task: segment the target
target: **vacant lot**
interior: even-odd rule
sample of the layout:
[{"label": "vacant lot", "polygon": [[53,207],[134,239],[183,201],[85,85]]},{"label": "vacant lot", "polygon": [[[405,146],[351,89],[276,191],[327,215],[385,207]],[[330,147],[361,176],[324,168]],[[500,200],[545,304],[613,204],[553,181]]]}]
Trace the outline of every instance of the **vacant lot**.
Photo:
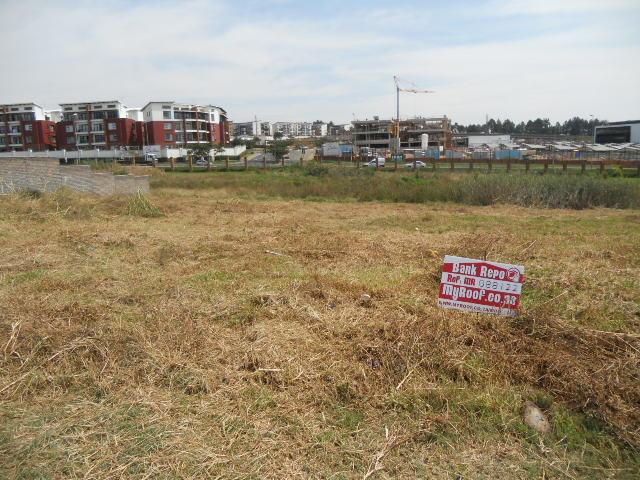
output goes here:
[{"label": "vacant lot", "polygon": [[[17,195],[0,199],[0,477],[41,478],[193,477],[256,478],[635,478],[640,467],[640,340],[640,214],[634,209],[551,210],[498,205],[408,204],[281,200],[251,195],[246,188],[170,188],[166,185],[150,194],[149,200],[99,199],[62,192],[37,198]],[[444,311],[435,307],[441,261],[444,253],[524,264],[527,270],[522,316],[516,319]],[[550,417],[552,432],[541,436],[524,424],[521,411],[526,400],[536,402]],[[365,292],[373,297],[370,303],[359,301]]]}]

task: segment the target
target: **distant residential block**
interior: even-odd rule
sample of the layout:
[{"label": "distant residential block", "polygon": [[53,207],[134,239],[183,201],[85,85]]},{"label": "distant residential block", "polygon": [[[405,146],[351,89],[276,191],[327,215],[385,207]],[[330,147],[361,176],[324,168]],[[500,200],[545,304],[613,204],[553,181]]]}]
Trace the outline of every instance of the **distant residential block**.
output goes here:
[{"label": "distant residential block", "polygon": [[117,100],[99,101],[60,104],[62,115],[62,120],[56,124],[56,136],[58,140],[58,148],[67,150],[84,149],[110,149],[127,147],[132,148],[140,148],[143,144],[143,131],[142,124],[129,116],[127,107]]},{"label": "distant residential block", "polygon": [[47,118],[42,107],[34,103],[20,103],[0,105],[0,151],[6,151],[51,150],[56,148],[55,123]]},{"label": "distant residential block", "polygon": [[199,105],[179,103],[172,101],[153,101],[142,108],[142,112],[145,134],[144,145],[158,145],[163,148],[172,148],[190,145],[211,143],[220,144],[229,144],[230,137],[227,117],[227,113],[223,108],[211,105]]}]

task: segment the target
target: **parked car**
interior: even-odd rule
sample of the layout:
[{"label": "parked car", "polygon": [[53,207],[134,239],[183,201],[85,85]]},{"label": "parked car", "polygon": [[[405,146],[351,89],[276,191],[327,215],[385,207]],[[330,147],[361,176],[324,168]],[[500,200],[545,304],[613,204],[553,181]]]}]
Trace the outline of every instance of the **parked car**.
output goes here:
[{"label": "parked car", "polygon": [[385,165],[385,158],[383,157],[377,157],[377,159],[375,158],[372,160],[368,162],[364,163],[364,166],[371,167],[384,167]]},{"label": "parked car", "polygon": [[198,158],[195,163],[198,166],[205,166],[209,163],[203,158]]},{"label": "parked car", "polygon": [[405,165],[405,168],[413,169],[414,168],[424,168],[427,166],[425,162],[421,161],[417,161],[413,162],[407,163]]}]

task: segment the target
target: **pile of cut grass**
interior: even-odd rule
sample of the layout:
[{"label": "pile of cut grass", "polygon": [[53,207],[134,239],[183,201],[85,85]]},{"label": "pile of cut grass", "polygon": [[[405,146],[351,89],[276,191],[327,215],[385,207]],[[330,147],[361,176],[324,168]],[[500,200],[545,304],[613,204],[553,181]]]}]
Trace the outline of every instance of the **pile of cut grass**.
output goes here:
[{"label": "pile of cut grass", "polygon": [[256,194],[284,198],[372,201],[408,203],[451,202],[474,205],[513,204],[527,207],[580,209],[598,207],[621,208],[637,208],[640,204],[640,182],[633,178],[607,178],[589,175],[532,175],[499,173],[493,174],[477,174],[421,173],[417,175],[404,173],[376,172],[369,169],[337,168],[313,164],[303,168],[294,167],[280,171],[260,172],[173,173],[154,180],[151,184],[157,188],[180,188],[197,189],[222,188],[237,194]]},{"label": "pile of cut grass", "polygon": [[162,210],[151,202],[149,198],[141,192],[139,190],[127,204],[126,211],[128,215],[149,218],[154,218],[164,216],[164,214]]},{"label": "pile of cut grass", "polygon": [[[224,191],[168,189],[152,193],[148,200],[166,215],[144,219],[126,214],[127,200],[81,196],[56,201],[64,207],[82,203],[89,214],[58,214],[54,195],[8,197],[0,203],[0,366],[0,476],[33,478],[64,477],[294,478],[456,478],[633,478],[639,468],[640,393],[637,384],[640,344],[637,300],[640,296],[640,217],[635,211],[526,209],[510,206],[417,205],[243,200]],[[528,269],[521,318],[509,319],[442,310],[435,307],[441,263],[444,253],[522,264]],[[549,416],[553,432],[541,436],[523,423],[522,407],[532,400]],[[364,292],[373,298],[367,305],[358,301]]]}]

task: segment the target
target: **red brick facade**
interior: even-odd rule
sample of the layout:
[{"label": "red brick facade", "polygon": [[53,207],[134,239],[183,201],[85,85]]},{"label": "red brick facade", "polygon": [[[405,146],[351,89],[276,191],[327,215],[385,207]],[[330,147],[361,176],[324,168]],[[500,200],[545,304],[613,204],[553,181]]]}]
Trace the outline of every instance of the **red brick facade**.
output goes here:
[{"label": "red brick facade", "polygon": [[[3,122],[0,126],[0,151],[39,151],[52,150],[56,149],[55,123],[47,120],[30,120],[28,121],[20,121],[19,125],[11,125],[7,122]],[[11,135],[11,127],[17,127],[20,135]],[[14,142],[19,138],[19,143]]]},{"label": "red brick facade", "polygon": [[[56,135],[59,149],[74,150],[78,147],[88,149],[98,148],[108,150],[116,148],[127,147],[138,149],[142,147],[144,141],[142,123],[128,118],[108,118],[102,120],[102,132],[82,132],[87,138],[87,143],[75,145],[76,136],[74,132],[74,121],[61,121],[56,124]],[[98,141],[101,137],[96,138],[97,135],[104,137],[104,141]]]},{"label": "red brick facade", "polygon": [[[228,145],[230,142],[228,123],[225,118],[219,123],[183,119],[181,120],[169,120],[144,122],[145,134],[144,142],[148,145],[158,145],[162,148],[172,148],[185,147],[196,142],[208,142],[213,144]],[[196,123],[196,131],[186,131],[186,124],[188,120]],[[176,124],[181,125],[181,129],[176,129]],[[164,127],[170,124],[171,128]],[[182,140],[178,135],[182,134]]]}]

